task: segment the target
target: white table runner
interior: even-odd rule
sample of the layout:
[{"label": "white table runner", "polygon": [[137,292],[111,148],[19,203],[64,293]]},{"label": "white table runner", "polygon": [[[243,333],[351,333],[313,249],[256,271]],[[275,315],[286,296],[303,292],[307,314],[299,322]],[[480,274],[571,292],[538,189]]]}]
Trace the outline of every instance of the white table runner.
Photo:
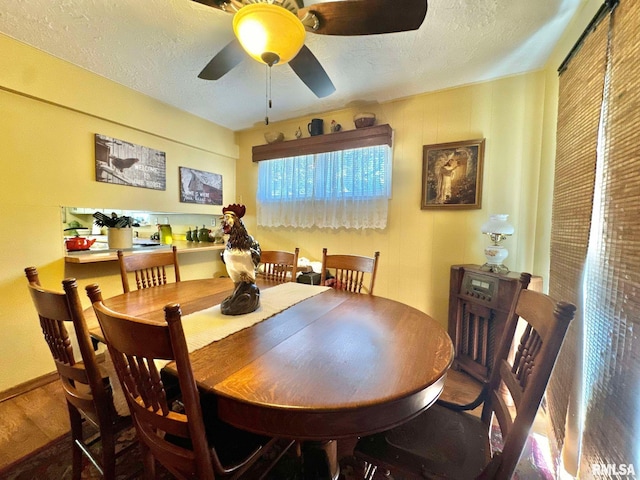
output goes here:
[{"label": "white table runner", "polygon": [[260,306],[256,311],[243,315],[231,316],[222,314],[218,305],[182,317],[183,327],[189,353],[239,331],[254,325],[302,301],[328,290],[330,287],[308,285],[292,282],[288,282],[260,291]]},{"label": "white table runner", "polygon": [[[275,315],[298,303],[328,290],[331,287],[317,286],[288,282],[260,291],[260,306],[256,311],[246,314],[233,316],[221,314],[220,304],[182,317],[182,323],[188,349],[190,353],[211,343],[217,341],[246,328],[250,327]],[[106,354],[105,359],[105,366],[112,381],[114,404],[118,413],[125,416],[130,414],[119,382],[110,355]],[[159,369],[166,365],[167,361],[155,361]]]}]

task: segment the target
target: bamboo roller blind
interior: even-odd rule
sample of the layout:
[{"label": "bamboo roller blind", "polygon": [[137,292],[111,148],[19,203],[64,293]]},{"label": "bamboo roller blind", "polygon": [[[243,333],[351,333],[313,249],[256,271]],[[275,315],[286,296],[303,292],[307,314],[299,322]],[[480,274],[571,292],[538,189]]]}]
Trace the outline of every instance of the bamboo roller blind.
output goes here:
[{"label": "bamboo roller blind", "polygon": [[[638,400],[640,385],[640,361],[638,335],[640,316],[640,170],[637,165],[640,124],[640,86],[637,70],[640,59],[640,1],[622,0],[611,15],[611,23],[604,21],[589,36],[560,79],[557,152],[552,225],[550,293],[553,297],[566,299],[580,306],[585,301],[584,312],[580,309],[568,336],[548,390],[549,410],[556,438],[561,446],[566,434],[564,428],[570,382],[578,375],[583,375],[584,424],[580,462],[581,478],[592,478],[593,465],[634,465],[638,474],[640,460],[637,446],[640,423]],[[584,346],[584,372],[575,371],[575,362],[581,353],[579,346]],[[598,144],[598,125],[602,120],[603,134]],[[583,322],[584,338],[577,331],[578,322]],[[608,34],[609,38],[609,71],[606,64]],[[600,148],[601,155],[596,165],[596,148]]]},{"label": "bamboo roller blind", "polygon": [[567,335],[547,390],[548,409],[555,440],[551,446],[556,448],[554,457],[558,457],[565,438],[565,422],[571,389],[576,374],[575,365],[580,351],[576,350],[582,318],[580,295],[582,271],[586,256],[591,220],[596,161],[596,150],[606,62],[607,22],[602,22],[593,34],[587,38],[567,69],[560,77],[556,157],[551,239],[549,295],[556,299],[562,299],[574,303],[578,308]]},{"label": "bamboo roller blind", "polygon": [[640,411],[640,342],[638,338],[640,324],[640,176],[638,147],[640,127],[640,83],[638,73],[640,61],[640,2],[636,0],[623,0],[612,14],[609,84],[604,121],[605,128],[599,211],[593,213],[602,225],[595,235],[594,259],[589,261],[589,269],[593,269],[597,276],[593,281],[588,278],[586,311],[591,312],[585,327],[585,355],[591,360],[586,371],[585,387],[588,392],[580,472],[589,473],[593,464],[635,464],[636,475],[640,475]]}]

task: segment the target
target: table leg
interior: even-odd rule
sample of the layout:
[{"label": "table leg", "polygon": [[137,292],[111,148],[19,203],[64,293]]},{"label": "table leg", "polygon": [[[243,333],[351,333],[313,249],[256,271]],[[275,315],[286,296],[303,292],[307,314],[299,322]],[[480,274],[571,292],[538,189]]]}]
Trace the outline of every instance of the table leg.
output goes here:
[{"label": "table leg", "polygon": [[304,480],[338,480],[340,472],[337,456],[337,443],[333,440],[327,441],[305,441],[302,446],[303,472],[303,476]]}]

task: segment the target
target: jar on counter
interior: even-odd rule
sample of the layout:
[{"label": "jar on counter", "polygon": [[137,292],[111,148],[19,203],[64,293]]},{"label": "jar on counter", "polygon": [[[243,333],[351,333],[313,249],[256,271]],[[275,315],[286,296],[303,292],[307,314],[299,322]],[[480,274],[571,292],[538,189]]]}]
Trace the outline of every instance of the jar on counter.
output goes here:
[{"label": "jar on counter", "polygon": [[159,235],[160,239],[160,243],[166,245],[170,245],[173,243],[173,239],[171,225],[167,224],[159,224],[158,227]]}]

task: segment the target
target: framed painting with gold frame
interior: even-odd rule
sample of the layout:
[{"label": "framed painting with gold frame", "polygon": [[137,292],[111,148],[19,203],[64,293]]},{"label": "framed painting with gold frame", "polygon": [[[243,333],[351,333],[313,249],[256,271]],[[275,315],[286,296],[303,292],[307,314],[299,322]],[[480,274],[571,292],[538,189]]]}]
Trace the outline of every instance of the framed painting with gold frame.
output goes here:
[{"label": "framed painting with gold frame", "polygon": [[472,140],[423,146],[423,164],[421,209],[481,209],[482,179],[485,139]]}]

